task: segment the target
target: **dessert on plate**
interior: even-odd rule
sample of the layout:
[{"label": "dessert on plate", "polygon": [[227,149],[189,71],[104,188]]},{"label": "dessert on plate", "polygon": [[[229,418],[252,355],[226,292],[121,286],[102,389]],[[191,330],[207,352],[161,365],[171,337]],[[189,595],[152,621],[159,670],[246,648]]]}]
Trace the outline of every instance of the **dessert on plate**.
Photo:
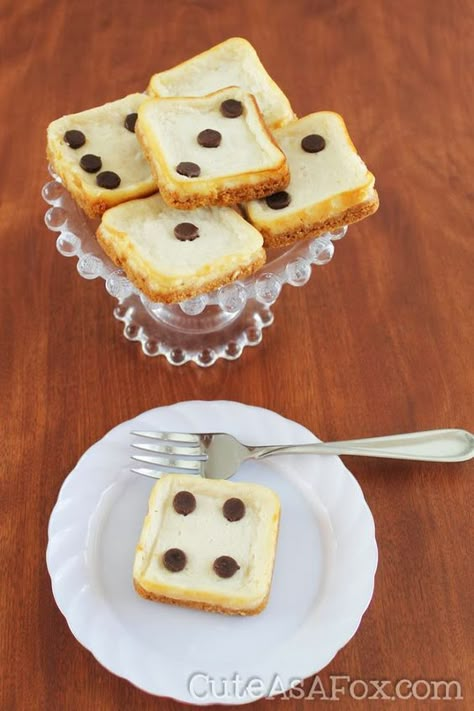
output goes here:
[{"label": "dessert on plate", "polygon": [[146,599],[232,615],[255,615],[264,609],[269,598],[277,542],[280,512],[279,499],[273,491],[261,485],[203,478],[193,475],[170,474],[161,478],[153,487],[146,516],[136,551],[133,572],[133,580],[136,591]]}]

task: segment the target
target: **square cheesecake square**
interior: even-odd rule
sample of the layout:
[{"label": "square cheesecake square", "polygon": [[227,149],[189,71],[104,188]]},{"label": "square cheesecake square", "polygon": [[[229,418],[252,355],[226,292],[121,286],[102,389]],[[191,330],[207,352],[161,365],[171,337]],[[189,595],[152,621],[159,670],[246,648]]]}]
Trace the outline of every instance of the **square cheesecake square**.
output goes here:
[{"label": "square cheesecake square", "polygon": [[119,266],[123,268],[128,278],[147,296],[153,301],[175,303],[214,289],[235,279],[249,275],[263,265],[266,258],[261,234],[232,208],[201,208],[183,213],[166,205],[160,195],[156,194],[147,198],[127,202],[108,210],[103,216],[97,232],[97,239],[108,256]]},{"label": "square cheesecake square", "polygon": [[266,247],[281,247],[301,239],[318,235],[365,218],[378,209],[378,197],[374,187],[375,179],[358,154],[349,136],[343,119],[339,114],[326,111],[312,114],[274,131],[274,137],[286,155],[289,164],[291,179],[286,189],[264,199],[248,202],[243,208],[250,222],[262,233]]},{"label": "square cheesecake square", "polygon": [[233,37],[168,70],[156,74],[151,78],[148,89],[149,93],[156,96],[203,96],[228,86],[237,86],[254,95],[267,125],[271,128],[276,128],[294,119],[294,113],[286,96],[268,74],[262,64],[255,50],[247,40],[239,37]]},{"label": "square cheesecake square", "polygon": [[128,200],[147,196],[156,192],[157,188],[149,167],[134,132],[137,113],[140,106],[148,97],[144,94],[136,93],[92,109],[59,118],[50,124],[47,131],[47,155],[52,166],[76,201],[89,217],[100,216],[108,208]]},{"label": "square cheesecake square", "polygon": [[194,98],[156,98],[144,103],[139,109],[136,131],[164,201],[180,210],[210,205],[229,205],[270,194],[285,187],[289,180],[288,165],[284,154],[276,144],[263,121],[254,97],[238,87],[228,87],[210,95]]},{"label": "square cheesecake square", "polygon": [[260,613],[267,604],[271,584],[278,532],[280,511],[279,499],[273,491],[258,484],[206,479],[198,476],[170,474],[161,478],[154,486],[136,552],[133,571],[134,588],[142,597],[152,600],[234,615],[250,615]]}]

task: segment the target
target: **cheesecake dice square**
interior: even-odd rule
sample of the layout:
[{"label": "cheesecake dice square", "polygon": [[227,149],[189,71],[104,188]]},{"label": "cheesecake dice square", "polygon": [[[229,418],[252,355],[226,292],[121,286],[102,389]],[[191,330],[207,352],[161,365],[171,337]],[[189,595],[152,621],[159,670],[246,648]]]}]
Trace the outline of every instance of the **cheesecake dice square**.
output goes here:
[{"label": "cheesecake dice square", "polygon": [[379,203],[374,186],[375,180],[358,154],[347,131],[344,121],[337,113],[325,111],[309,115],[274,131],[274,137],[287,157],[291,178],[287,187],[266,198],[249,202],[243,208],[249,220],[262,234],[266,248],[285,246],[304,238],[316,236],[363,219],[376,211]]},{"label": "cheesecake dice square", "polygon": [[166,205],[160,195],[156,194],[147,198],[129,201],[106,211],[97,232],[97,239],[108,256],[125,271],[128,278],[153,302],[173,303],[192,298],[202,293],[210,291],[239,278],[243,278],[251,274],[264,264],[266,257],[261,234],[232,208],[200,208],[185,212],[177,210]]},{"label": "cheesecake dice square", "polygon": [[173,474],[162,477],[154,486],[136,552],[133,571],[133,580],[136,591],[145,599],[234,615],[253,615],[262,611],[267,604],[271,585],[279,525],[280,505],[277,495],[266,487],[256,484],[206,479],[198,476]]},{"label": "cheesecake dice square", "polygon": [[98,217],[108,208],[128,200],[147,196],[157,192],[156,185],[135,133],[135,124],[139,107],[147,98],[145,94],[135,93],[118,100],[78,113],[61,117],[50,124],[47,131],[47,154],[51,165],[75,200],[89,217]]},{"label": "cheesecake dice square", "polygon": [[164,201],[177,209],[193,209],[200,206],[231,205],[265,196],[285,188],[289,181],[288,165],[285,156],[266,127],[254,97],[238,87],[228,87],[210,95],[196,98],[158,98],[147,101],[139,108],[136,132]]},{"label": "cheesecake dice square", "polygon": [[283,125],[295,117],[289,101],[283,92],[266,72],[255,50],[247,40],[239,37],[233,37],[170,69],[153,75],[148,86],[149,93],[156,96],[186,96],[190,97],[207,95],[225,87],[235,85],[254,95],[267,124],[271,129]]}]

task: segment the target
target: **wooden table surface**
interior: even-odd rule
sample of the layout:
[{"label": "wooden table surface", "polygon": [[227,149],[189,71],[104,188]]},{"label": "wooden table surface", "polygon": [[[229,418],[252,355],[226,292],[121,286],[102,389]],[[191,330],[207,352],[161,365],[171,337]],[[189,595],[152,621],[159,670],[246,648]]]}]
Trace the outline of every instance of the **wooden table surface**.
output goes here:
[{"label": "wooden table surface", "polygon": [[[325,440],[455,426],[473,430],[473,224],[472,219],[473,3],[450,0],[290,0],[188,0],[172,2],[11,1],[4,4],[0,83],[3,123],[1,139],[1,368],[2,474],[1,561],[3,588],[0,598],[2,667],[1,709],[177,709],[178,703],[149,696],[107,671],[75,640],[54,602],[45,563],[48,519],[63,480],[84,450],[117,424],[149,408],[195,398],[224,398],[267,407],[304,424]],[[376,177],[382,206],[375,216],[352,228],[328,266],[315,269],[310,283],[302,289],[286,288],[275,308],[276,320],[258,348],[246,350],[238,362],[220,362],[209,370],[171,367],[162,359],[149,359],[123,337],[101,280],[88,282],[78,277],[74,262],[57,254],[54,235],[45,228],[40,188],[46,180],[45,129],[50,120],[144,88],[150,75],[233,35],[247,36],[300,115],[319,109],[333,109],[344,115],[355,143]],[[375,519],[380,557],[373,600],[356,635],[320,675],[327,686],[331,675],[348,675],[353,680],[459,680],[464,700],[452,701],[450,708],[474,708],[473,668],[472,463],[447,466],[345,458],[367,497]],[[337,706],[345,710],[379,706],[350,698],[348,690]],[[433,708],[434,702],[397,700],[390,708]],[[263,710],[271,702],[289,710],[302,707],[301,700],[278,700],[254,704]]]}]

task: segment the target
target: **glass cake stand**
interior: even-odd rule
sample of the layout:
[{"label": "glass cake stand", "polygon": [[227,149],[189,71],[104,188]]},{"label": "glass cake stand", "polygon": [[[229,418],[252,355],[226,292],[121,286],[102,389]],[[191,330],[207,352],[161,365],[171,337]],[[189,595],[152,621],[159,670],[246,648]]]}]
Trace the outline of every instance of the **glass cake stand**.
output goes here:
[{"label": "glass cake stand", "polygon": [[101,249],[95,237],[98,221],[89,219],[77,206],[53,170],[48,168],[52,179],[43,186],[42,195],[49,207],[45,215],[46,226],[58,235],[56,242],[57,249],[64,257],[77,257],[77,270],[84,279],[104,278],[106,291],[118,301],[112,315],[123,324],[124,338],[140,343],[143,353],[148,356],[164,356],[170,364],[178,366],[191,361],[202,367],[209,367],[219,359],[237,360],[246,346],[256,346],[261,342],[264,329],[271,325],[274,319],[271,307],[277,300],[284,285],[303,286],[311,276],[313,265],[320,266],[327,264],[333,258],[335,241],[345,237],[347,226],[311,240],[304,240],[286,249],[270,250],[267,254],[267,263],[251,277],[230,283],[210,293],[173,305],[152,302],[129,281],[123,271],[115,266]]}]

